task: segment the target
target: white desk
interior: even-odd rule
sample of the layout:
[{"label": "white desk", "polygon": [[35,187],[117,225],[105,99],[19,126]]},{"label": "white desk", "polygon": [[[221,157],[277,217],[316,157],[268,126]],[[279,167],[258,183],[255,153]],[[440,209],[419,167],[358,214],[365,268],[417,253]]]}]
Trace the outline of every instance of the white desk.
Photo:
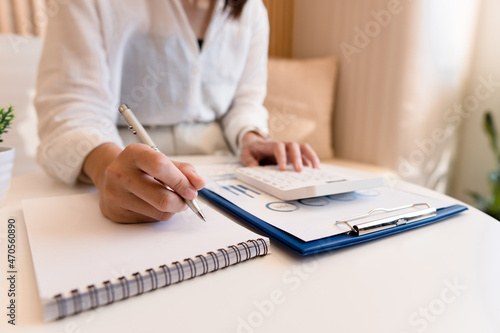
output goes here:
[{"label": "white desk", "polygon": [[[165,288],[59,321],[43,323],[29,246],[20,203],[22,199],[45,196],[64,195],[94,190],[90,187],[69,188],[40,173],[14,177],[7,203],[0,210],[0,254],[2,271],[1,286],[1,331],[12,330],[12,326],[6,323],[7,286],[5,277],[7,269],[6,231],[7,217],[14,216],[18,225],[17,236],[17,267],[18,271],[16,332],[143,332],[156,331],[187,332],[393,332],[500,332],[500,326],[500,223],[473,209],[445,221],[384,239],[323,254],[319,256],[302,258],[273,243],[271,255],[256,259]],[[433,192],[419,188],[415,188],[428,195]]]}]

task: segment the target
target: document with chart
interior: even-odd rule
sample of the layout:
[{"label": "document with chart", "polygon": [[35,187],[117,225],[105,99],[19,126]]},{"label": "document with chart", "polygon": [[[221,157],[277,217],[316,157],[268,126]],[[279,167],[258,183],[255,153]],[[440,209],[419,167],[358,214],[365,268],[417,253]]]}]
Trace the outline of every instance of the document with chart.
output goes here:
[{"label": "document with chart", "polygon": [[[417,194],[394,189],[384,186],[340,194],[288,201],[284,201],[263,192],[235,178],[234,173],[239,164],[208,165],[197,166],[198,172],[202,174],[207,181],[205,193],[210,198],[215,198],[215,203],[220,203],[221,198],[258,219],[295,237],[304,242],[308,242],[350,232],[350,226],[346,223],[338,223],[338,221],[348,220],[359,215],[361,218],[351,225],[361,224],[374,216],[363,216],[364,213],[375,211],[373,215],[378,216],[384,215],[398,216],[401,212],[392,212],[394,207],[403,207],[403,213],[410,212],[417,206],[424,204],[429,207],[445,207],[451,204],[442,201]],[[321,168],[330,167],[325,165]]]}]

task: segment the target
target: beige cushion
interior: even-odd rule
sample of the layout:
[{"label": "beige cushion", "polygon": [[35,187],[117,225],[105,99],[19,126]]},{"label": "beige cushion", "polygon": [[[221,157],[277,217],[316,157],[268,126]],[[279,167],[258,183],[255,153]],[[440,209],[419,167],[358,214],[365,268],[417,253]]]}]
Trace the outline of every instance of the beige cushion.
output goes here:
[{"label": "beige cushion", "polygon": [[334,101],[334,94],[337,70],[337,64],[334,57],[326,58],[304,59],[270,58],[268,65],[268,92],[264,105],[269,111],[269,131],[272,138],[283,141],[293,141],[310,144],[315,150],[321,159],[333,157],[332,138],[332,121]]}]

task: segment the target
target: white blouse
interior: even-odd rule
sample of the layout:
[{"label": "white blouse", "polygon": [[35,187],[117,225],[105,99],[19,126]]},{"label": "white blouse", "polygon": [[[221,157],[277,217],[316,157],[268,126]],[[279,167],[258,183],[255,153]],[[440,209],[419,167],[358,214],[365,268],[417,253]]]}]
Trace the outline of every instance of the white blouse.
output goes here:
[{"label": "white blouse", "polygon": [[123,146],[116,124],[125,124],[118,113],[118,106],[124,102],[134,111],[138,119],[146,126],[165,126],[186,123],[205,123],[219,120],[226,139],[234,152],[238,152],[238,138],[247,130],[257,128],[267,133],[267,111],[262,105],[266,92],[269,25],[266,10],[261,0],[248,0],[239,19],[230,18],[228,10],[223,10],[225,0],[218,0],[205,36],[201,51],[180,0],[74,0],[59,6],[58,11],[49,21],[39,68],[35,105],[38,113],[40,144],[37,155],[38,161],[49,174],[67,183],[74,183],[80,173],[85,158],[89,152],[102,143],[111,142]]}]

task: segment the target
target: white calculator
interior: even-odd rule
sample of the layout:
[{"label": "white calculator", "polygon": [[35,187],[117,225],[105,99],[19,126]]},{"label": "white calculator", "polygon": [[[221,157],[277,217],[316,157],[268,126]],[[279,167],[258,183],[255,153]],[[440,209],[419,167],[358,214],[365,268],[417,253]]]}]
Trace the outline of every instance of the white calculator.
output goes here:
[{"label": "white calculator", "polygon": [[384,178],[380,176],[375,176],[344,168],[324,166],[320,169],[315,169],[308,167],[304,167],[302,172],[296,172],[290,167],[285,171],[280,171],[276,165],[270,165],[268,166],[246,167],[240,167],[235,170],[235,175],[237,179],[278,198],[287,201],[342,193],[366,189],[375,187],[384,186]]}]

